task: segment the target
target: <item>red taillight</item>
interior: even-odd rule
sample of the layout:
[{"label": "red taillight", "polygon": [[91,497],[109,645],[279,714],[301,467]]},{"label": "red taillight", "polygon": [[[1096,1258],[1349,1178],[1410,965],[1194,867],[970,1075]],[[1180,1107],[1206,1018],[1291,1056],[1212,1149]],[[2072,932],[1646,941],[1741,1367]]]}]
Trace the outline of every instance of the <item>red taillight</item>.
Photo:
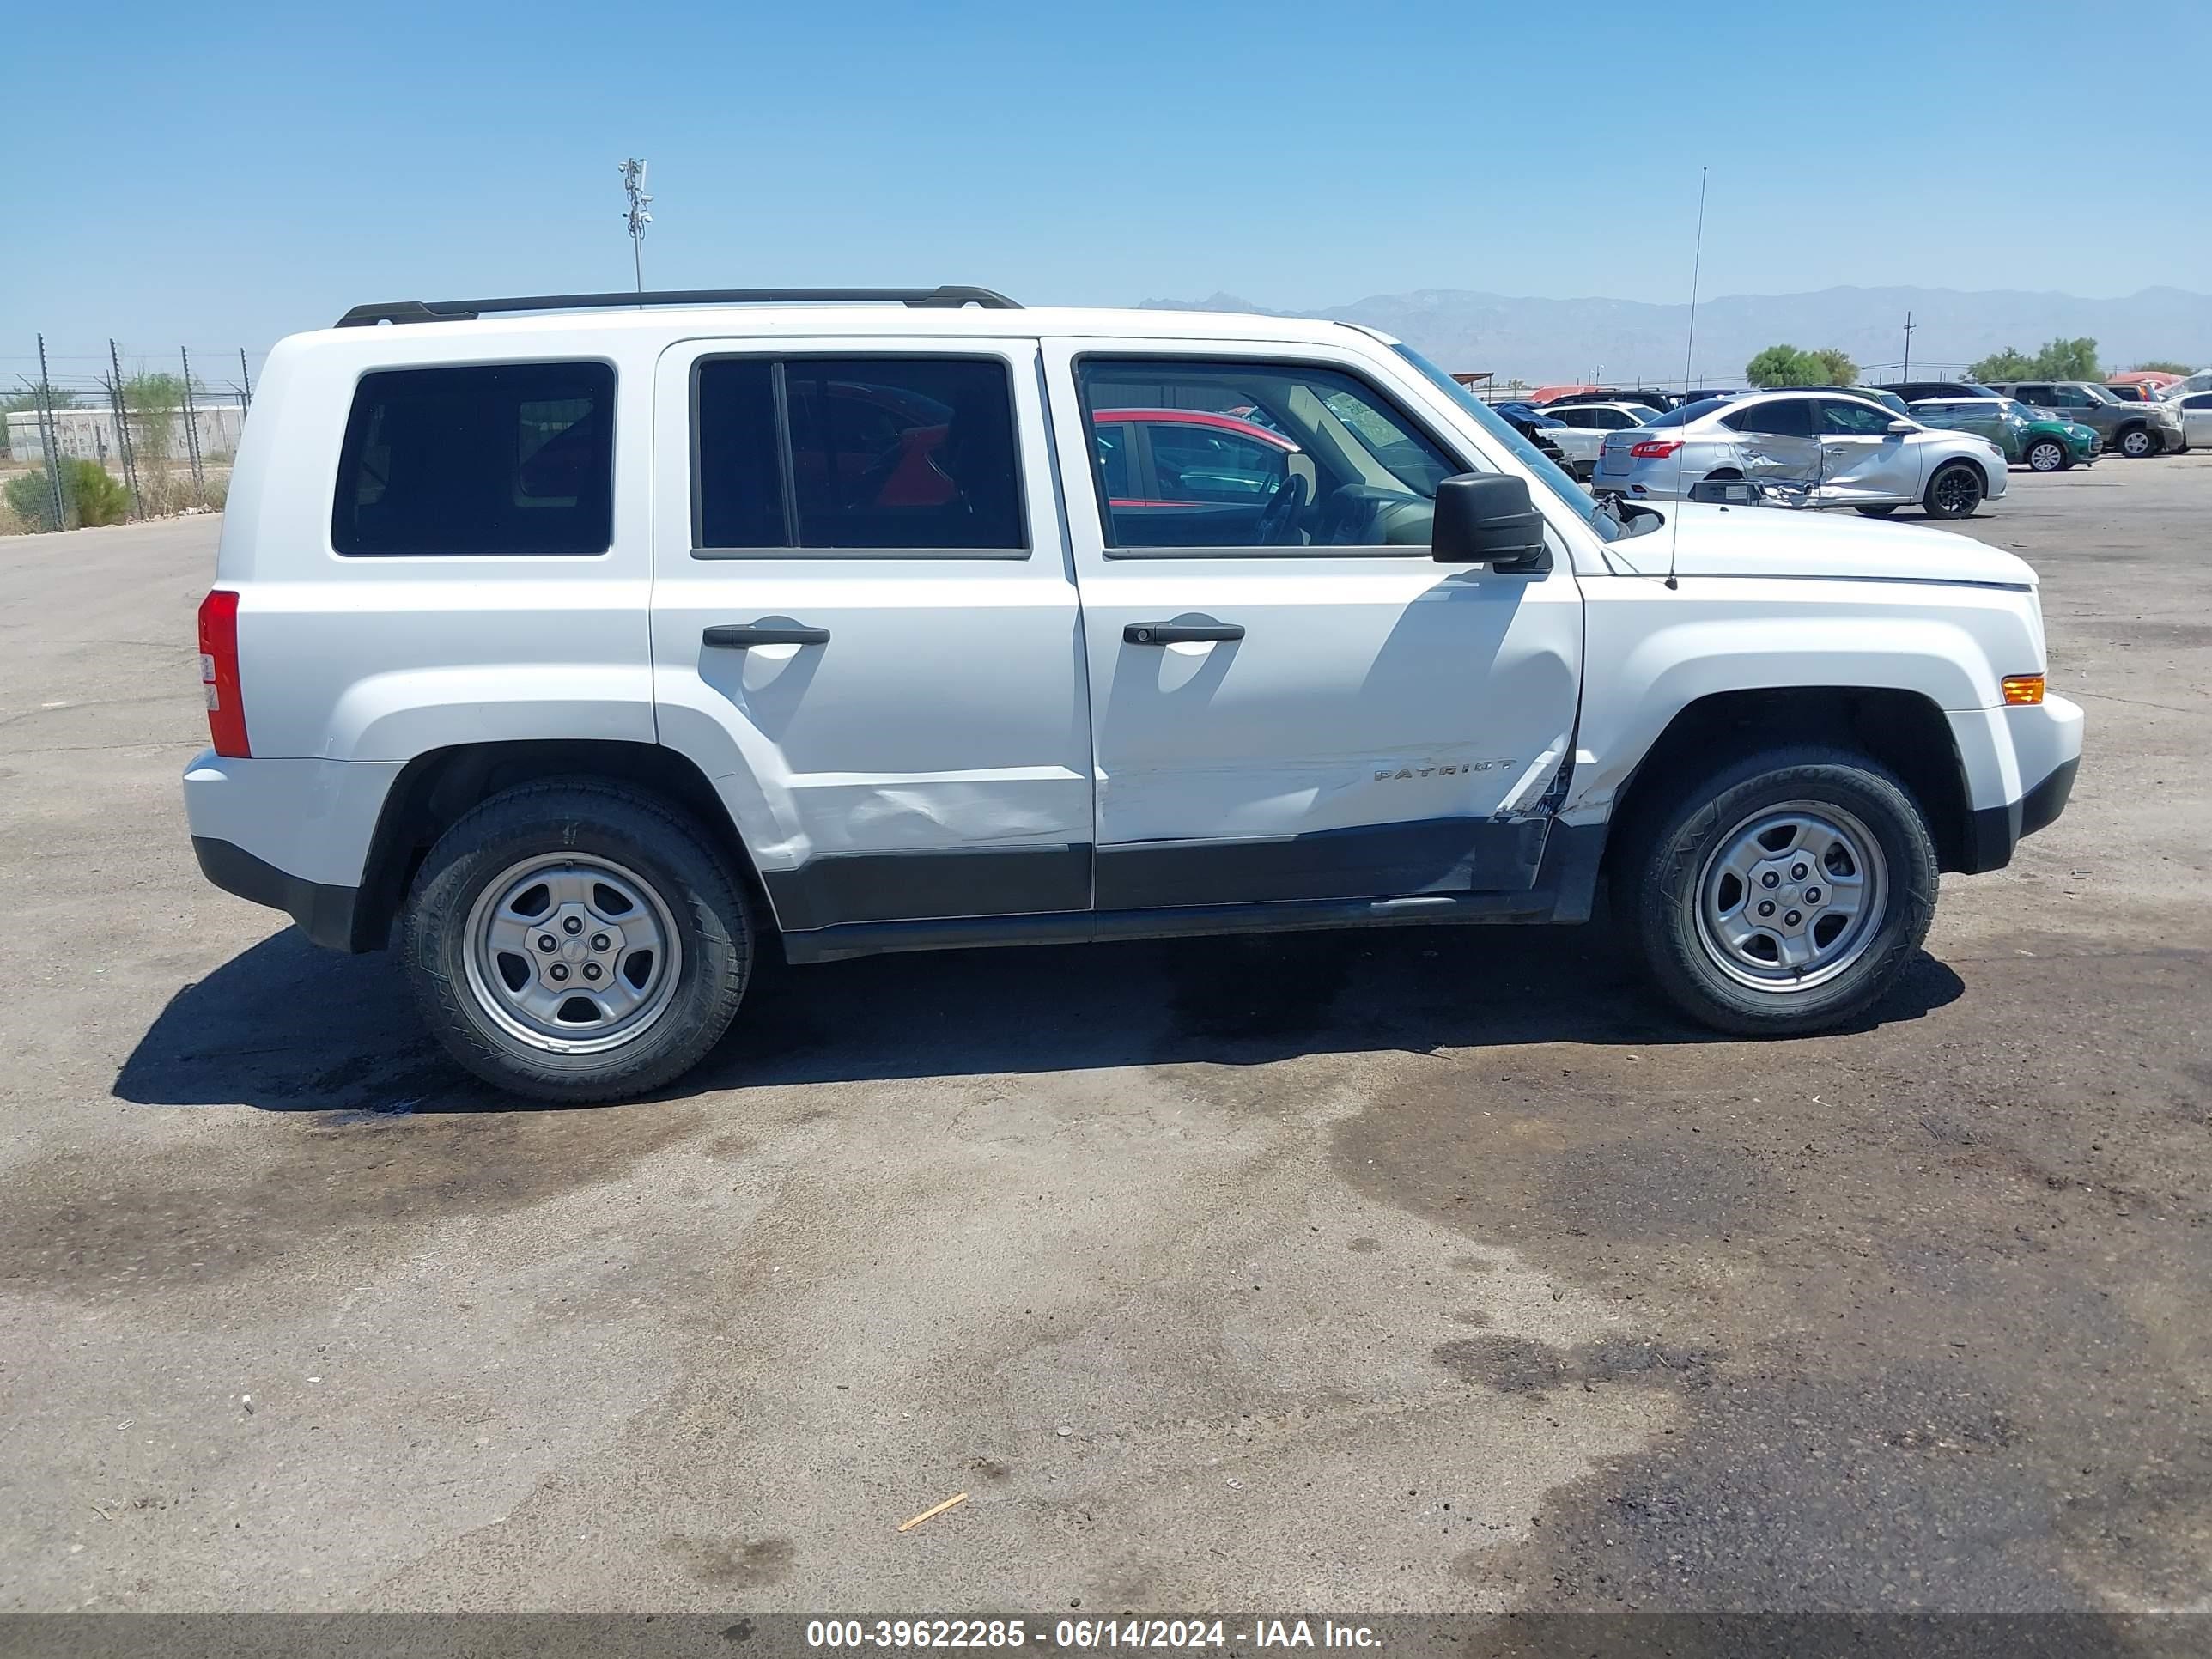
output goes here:
[{"label": "red taillight", "polygon": [[218,589],[210,591],[199,606],[198,627],[201,667],[211,741],[218,755],[237,758],[252,757],[240,688],[237,635],[238,592]]},{"label": "red taillight", "polygon": [[1636,459],[1664,459],[1672,455],[1683,446],[1681,441],[1648,440],[1637,442],[1631,447],[1630,455]]}]

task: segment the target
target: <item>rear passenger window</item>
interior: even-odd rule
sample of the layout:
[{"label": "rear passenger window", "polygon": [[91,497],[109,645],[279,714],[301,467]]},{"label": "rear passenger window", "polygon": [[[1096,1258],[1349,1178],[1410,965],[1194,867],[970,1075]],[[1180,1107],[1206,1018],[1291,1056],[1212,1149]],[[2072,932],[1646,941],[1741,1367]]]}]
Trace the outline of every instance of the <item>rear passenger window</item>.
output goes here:
[{"label": "rear passenger window", "polygon": [[784,365],[800,546],[810,549],[1013,550],[1024,547],[1010,385],[1005,365],[995,361],[822,359],[790,361]]},{"label": "rear passenger window", "polygon": [[708,358],[697,368],[696,489],[701,551],[914,552],[1021,551],[1027,550],[1010,379],[1004,362],[994,358]]},{"label": "rear passenger window", "polygon": [[1807,398],[1786,398],[1756,404],[1723,417],[1723,424],[1741,433],[1767,435],[1808,436],[1813,435],[1813,400]]},{"label": "rear passenger window", "polygon": [[372,372],[361,378],[340,457],[331,525],[332,548],[347,556],[598,554],[611,546],[614,370],[603,363],[533,363]]}]

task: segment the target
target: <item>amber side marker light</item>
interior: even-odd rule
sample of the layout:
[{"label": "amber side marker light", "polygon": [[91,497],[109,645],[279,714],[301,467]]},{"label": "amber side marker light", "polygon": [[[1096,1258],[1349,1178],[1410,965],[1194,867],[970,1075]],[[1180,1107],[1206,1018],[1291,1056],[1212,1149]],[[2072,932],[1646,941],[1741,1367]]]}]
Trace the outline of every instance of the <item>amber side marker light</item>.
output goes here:
[{"label": "amber side marker light", "polygon": [[2041,674],[2004,677],[2002,682],[2004,700],[2007,705],[2039,705],[2045,698],[2045,677]]}]

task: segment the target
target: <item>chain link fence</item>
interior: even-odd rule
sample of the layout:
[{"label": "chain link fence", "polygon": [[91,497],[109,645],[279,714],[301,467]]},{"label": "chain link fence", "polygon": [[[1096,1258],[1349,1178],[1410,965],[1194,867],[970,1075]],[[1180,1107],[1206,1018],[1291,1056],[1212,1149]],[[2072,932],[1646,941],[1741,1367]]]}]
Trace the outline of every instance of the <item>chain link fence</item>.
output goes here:
[{"label": "chain link fence", "polygon": [[41,334],[34,355],[0,358],[0,533],[68,529],[221,507],[226,499],[230,470],[265,353],[242,348],[181,347],[149,349],[106,341],[104,350],[54,349]]}]

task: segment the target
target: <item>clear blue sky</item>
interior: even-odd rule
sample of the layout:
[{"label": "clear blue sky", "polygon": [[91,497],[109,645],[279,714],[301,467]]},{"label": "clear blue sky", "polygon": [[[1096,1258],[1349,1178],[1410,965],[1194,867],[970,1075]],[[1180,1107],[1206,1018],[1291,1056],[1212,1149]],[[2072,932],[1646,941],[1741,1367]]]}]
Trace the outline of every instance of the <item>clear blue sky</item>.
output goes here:
[{"label": "clear blue sky", "polygon": [[1704,267],[1706,295],[1890,283],[2118,294],[2158,283],[2212,289],[2212,129],[2183,93],[2212,84],[2212,4],[1843,0],[1308,3],[880,3],[314,6],[112,0],[81,16],[53,5],[15,8],[6,32],[11,164],[0,177],[0,379],[11,375],[42,328],[58,349],[263,347],[362,300],[626,287],[630,278],[616,162],[647,156],[657,219],[645,247],[648,286],[979,281],[1034,301],[1119,303],[1226,291],[1290,308],[1422,287],[1674,301],[1686,293],[1698,165],[1712,167]]}]

